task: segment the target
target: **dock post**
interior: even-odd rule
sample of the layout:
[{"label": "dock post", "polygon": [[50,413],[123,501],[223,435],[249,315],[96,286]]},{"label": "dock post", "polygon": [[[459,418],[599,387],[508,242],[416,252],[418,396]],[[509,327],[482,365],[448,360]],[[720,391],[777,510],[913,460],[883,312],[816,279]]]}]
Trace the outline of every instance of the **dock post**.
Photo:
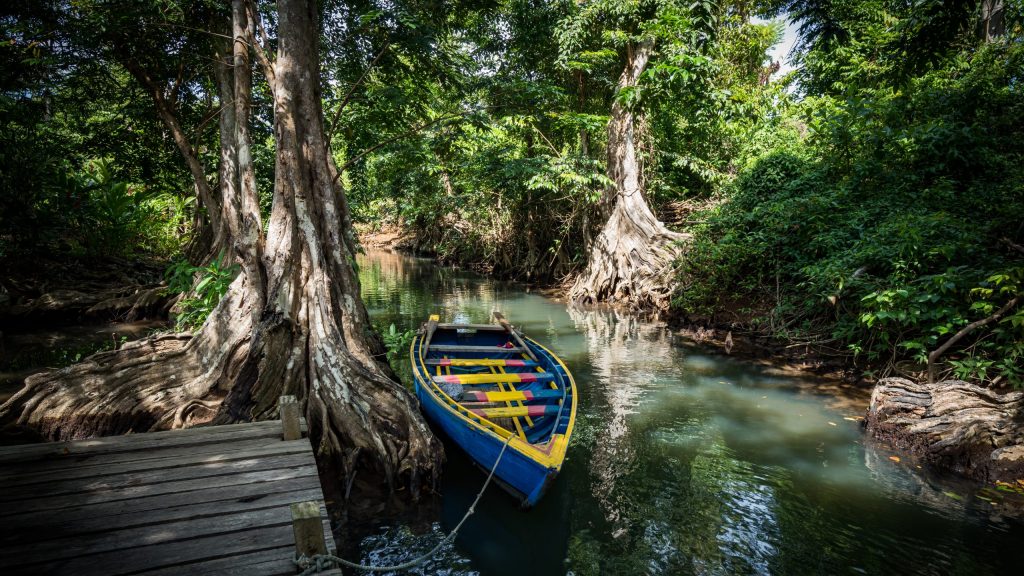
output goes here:
[{"label": "dock post", "polygon": [[299,404],[295,396],[289,395],[280,396],[279,403],[279,411],[282,424],[283,435],[285,441],[302,439]]},{"label": "dock post", "polygon": [[326,554],[327,550],[319,503],[312,501],[294,503],[290,505],[293,524],[293,529],[297,555],[311,557],[317,554]]}]

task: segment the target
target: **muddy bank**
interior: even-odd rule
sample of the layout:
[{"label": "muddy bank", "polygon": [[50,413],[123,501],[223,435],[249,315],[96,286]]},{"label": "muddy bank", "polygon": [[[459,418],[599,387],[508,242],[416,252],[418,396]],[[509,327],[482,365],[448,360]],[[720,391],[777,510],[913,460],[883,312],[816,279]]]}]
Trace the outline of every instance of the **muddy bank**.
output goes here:
[{"label": "muddy bank", "polygon": [[391,250],[408,253],[414,252],[416,244],[415,236],[405,228],[394,225],[377,225],[357,224],[356,229],[360,245],[364,247],[383,250]]}]

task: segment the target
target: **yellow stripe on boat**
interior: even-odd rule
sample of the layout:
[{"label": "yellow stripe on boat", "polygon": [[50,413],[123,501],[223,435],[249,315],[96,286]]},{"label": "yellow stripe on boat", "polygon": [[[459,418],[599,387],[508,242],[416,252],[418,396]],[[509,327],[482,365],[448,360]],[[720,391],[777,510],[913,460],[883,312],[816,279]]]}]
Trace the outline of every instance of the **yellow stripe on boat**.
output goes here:
[{"label": "yellow stripe on boat", "polygon": [[507,373],[497,374],[493,373],[475,374],[449,374],[433,377],[434,381],[438,383],[460,384],[465,385],[508,383],[525,383],[552,380],[554,375],[546,372],[544,373]]},{"label": "yellow stripe on boat", "polygon": [[489,419],[500,418],[514,418],[528,416],[536,418],[544,416],[549,416],[556,415],[559,410],[559,405],[535,405],[531,406],[496,408],[470,408],[470,412]]},{"label": "yellow stripe on boat", "polygon": [[487,402],[519,402],[537,400],[560,400],[562,395],[560,390],[523,391],[513,390],[512,391],[486,392],[467,391],[463,393],[462,399],[466,401]]}]

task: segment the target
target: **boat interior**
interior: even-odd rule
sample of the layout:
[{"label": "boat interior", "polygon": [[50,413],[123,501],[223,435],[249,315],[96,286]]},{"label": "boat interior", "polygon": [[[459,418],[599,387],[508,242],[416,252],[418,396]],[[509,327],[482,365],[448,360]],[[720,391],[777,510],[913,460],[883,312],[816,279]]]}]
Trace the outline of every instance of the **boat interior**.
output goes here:
[{"label": "boat interior", "polygon": [[569,421],[572,390],[567,374],[555,357],[537,345],[531,345],[509,326],[486,324],[442,324],[431,321],[428,326],[424,342],[422,370],[426,370],[437,389],[443,392],[450,404],[457,404],[466,417],[485,419],[534,445],[547,443],[556,433],[565,433]]}]

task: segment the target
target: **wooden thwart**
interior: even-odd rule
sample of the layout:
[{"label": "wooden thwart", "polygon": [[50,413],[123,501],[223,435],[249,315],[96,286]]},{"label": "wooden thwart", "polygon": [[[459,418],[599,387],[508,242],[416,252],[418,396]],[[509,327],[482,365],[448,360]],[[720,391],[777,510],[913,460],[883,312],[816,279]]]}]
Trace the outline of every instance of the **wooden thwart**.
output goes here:
[{"label": "wooden thwart", "polygon": [[491,359],[487,358],[481,359],[447,358],[439,359],[428,359],[424,362],[429,366],[473,367],[519,367],[534,368],[539,367],[537,363],[531,360],[511,359]]},{"label": "wooden thwart", "polygon": [[477,392],[471,391],[463,392],[462,400],[466,401],[487,402],[520,402],[538,400],[554,400],[561,399],[563,395],[560,390],[542,390],[537,392],[527,391],[509,391],[487,392]]},{"label": "wooden thwart", "polygon": [[488,354],[513,353],[520,354],[524,352],[524,349],[520,347],[483,346],[461,345],[431,345],[429,349],[432,352],[465,353],[484,353]]},{"label": "wooden thwart", "polygon": [[469,385],[499,383],[521,383],[544,382],[553,381],[554,375],[549,372],[528,372],[526,373],[504,373],[460,374],[442,375],[433,377],[434,382],[441,384],[445,383]]},{"label": "wooden thwart", "polygon": [[465,406],[475,414],[489,419],[500,418],[507,418],[526,417],[537,418],[545,416],[552,416],[557,414],[560,406],[556,405],[536,405],[516,407],[482,408],[473,408],[468,405]]},{"label": "wooden thwart", "polygon": [[444,324],[438,324],[436,328],[441,329],[471,330],[494,331],[504,332],[506,330],[503,326],[492,324],[468,324],[446,323]]}]

